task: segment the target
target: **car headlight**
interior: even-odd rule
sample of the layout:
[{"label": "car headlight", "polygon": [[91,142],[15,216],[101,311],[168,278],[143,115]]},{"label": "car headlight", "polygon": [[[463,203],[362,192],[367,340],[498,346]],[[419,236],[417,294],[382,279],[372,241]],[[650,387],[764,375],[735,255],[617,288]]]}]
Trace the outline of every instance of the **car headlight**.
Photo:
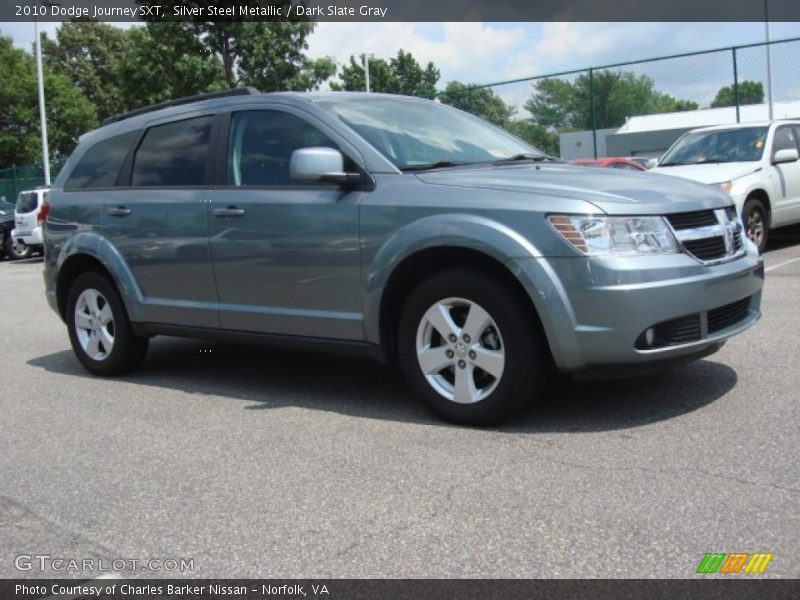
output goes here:
[{"label": "car headlight", "polygon": [[722,190],[722,191],[729,194],[732,188],[732,184],[731,181],[725,181],[720,183],[712,184],[712,186],[720,187],[718,188]]},{"label": "car headlight", "polygon": [[593,256],[632,256],[674,254],[681,252],[672,233],[662,217],[652,216],[631,216],[619,217],[597,216],[553,215],[548,217],[548,222],[562,238],[584,255]]}]

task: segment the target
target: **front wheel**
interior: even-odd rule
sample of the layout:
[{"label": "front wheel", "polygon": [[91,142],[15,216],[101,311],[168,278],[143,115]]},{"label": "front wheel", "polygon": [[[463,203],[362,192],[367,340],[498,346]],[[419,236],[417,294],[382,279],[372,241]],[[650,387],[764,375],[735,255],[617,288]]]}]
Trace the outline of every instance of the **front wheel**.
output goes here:
[{"label": "front wheel", "polygon": [[408,381],[434,413],[449,421],[470,425],[489,425],[497,423],[530,406],[546,389],[551,363],[544,339],[532,308],[524,299],[501,280],[487,272],[469,269],[455,269],[436,274],[421,284],[410,296],[401,315],[398,331],[398,349],[401,365]]},{"label": "front wheel", "polygon": [[742,213],[742,218],[747,237],[758,247],[759,253],[763,253],[766,247],[768,236],[767,220],[765,207],[759,199],[755,198],[750,198],[744,205]]},{"label": "front wheel", "polygon": [[133,331],[123,303],[114,285],[105,277],[95,272],[86,272],[79,276],[71,286],[68,297],[66,317],[71,344],[76,355],[85,368],[94,374],[107,376],[122,374],[132,369],[140,363],[146,352],[148,344],[148,338],[137,336]]}]

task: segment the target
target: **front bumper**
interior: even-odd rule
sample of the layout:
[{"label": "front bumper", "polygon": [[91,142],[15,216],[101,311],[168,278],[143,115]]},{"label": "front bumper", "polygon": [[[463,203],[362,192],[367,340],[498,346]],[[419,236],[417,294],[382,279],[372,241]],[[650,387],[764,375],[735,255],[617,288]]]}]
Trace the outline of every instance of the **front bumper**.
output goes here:
[{"label": "front bumper", "polygon": [[[595,259],[583,257],[515,259],[513,267],[527,287],[540,315],[557,366],[564,372],[578,372],[599,367],[651,367],[678,361],[682,358],[689,360],[714,352],[728,339],[752,326],[760,317],[761,292],[764,276],[763,261],[749,243],[746,255],[730,262],[711,266],[701,264],[686,254],[672,256]],[[696,335],[689,341],[671,341],[658,347],[644,347],[643,336],[648,328],[683,318],[697,320]],[[719,320],[729,306],[740,301],[739,308],[733,319]],[[555,285],[540,285],[543,270],[558,279]]]}]

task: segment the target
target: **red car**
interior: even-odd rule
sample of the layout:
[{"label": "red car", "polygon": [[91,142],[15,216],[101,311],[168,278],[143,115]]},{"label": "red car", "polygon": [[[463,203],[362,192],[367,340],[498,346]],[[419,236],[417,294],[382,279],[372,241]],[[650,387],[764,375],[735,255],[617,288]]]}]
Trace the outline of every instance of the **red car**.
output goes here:
[{"label": "red car", "polygon": [[623,157],[605,157],[607,158],[589,159],[578,159],[570,161],[573,164],[587,166],[592,166],[610,168],[624,169],[640,171],[646,171],[647,169],[636,161]]}]

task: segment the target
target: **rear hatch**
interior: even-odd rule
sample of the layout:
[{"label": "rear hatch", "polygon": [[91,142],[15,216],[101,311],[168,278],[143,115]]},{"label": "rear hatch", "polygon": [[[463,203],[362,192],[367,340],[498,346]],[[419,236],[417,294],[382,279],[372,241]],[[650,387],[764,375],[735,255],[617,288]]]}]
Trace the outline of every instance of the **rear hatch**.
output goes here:
[{"label": "rear hatch", "polygon": [[36,221],[38,210],[38,194],[35,192],[22,192],[18,197],[15,212],[15,221],[16,235],[24,236],[30,234],[37,225]]}]

